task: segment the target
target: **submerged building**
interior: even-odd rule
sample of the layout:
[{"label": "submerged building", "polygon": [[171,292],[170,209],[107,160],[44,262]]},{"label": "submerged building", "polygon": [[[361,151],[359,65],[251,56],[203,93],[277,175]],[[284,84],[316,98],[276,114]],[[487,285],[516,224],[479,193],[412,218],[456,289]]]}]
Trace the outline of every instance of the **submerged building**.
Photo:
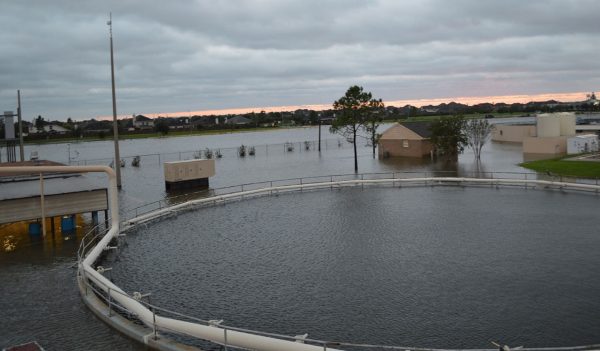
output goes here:
[{"label": "submerged building", "polygon": [[379,158],[396,157],[408,157],[421,158],[430,156],[434,149],[433,145],[430,140],[431,134],[429,122],[407,122],[409,123],[396,124],[385,131],[381,136],[379,140]]}]

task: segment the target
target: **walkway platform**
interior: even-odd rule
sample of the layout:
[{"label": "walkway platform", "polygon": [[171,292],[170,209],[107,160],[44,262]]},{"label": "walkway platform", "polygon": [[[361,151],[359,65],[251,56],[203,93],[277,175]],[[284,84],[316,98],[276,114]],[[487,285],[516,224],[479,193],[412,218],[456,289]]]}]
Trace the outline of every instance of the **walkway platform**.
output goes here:
[{"label": "walkway platform", "polygon": [[[44,200],[45,214],[47,218],[66,215],[100,211],[106,211],[108,207],[108,197],[106,188],[97,185],[81,174],[77,173],[69,174],[47,174],[43,175],[44,187]],[[28,161],[26,162],[8,163],[0,164],[0,224],[39,219],[41,212],[41,193],[40,174],[2,175],[2,167],[7,166],[62,166],[62,164],[48,161]]]}]

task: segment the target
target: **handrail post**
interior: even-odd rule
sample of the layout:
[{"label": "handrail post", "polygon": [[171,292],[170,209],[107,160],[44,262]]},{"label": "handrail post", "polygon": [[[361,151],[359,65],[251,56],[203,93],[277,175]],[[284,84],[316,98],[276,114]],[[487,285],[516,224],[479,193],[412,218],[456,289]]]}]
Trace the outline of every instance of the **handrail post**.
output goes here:
[{"label": "handrail post", "polygon": [[83,278],[83,282],[85,287],[85,294],[87,297],[88,293],[88,283],[87,281],[85,269],[82,270],[83,273],[82,278]]},{"label": "handrail post", "polygon": [[226,326],[225,328],[224,326],[224,350],[227,351],[228,349],[227,331],[227,330]]},{"label": "handrail post", "polygon": [[111,289],[112,288],[108,287],[108,292],[107,290],[108,296],[108,307],[109,311],[108,312],[108,316],[111,317],[112,315],[112,302],[111,293]]},{"label": "handrail post", "polygon": [[157,335],[156,320],[156,316],[155,309],[156,308],[152,307],[153,319],[153,329],[154,337],[153,335],[154,340],[157,340]]}]

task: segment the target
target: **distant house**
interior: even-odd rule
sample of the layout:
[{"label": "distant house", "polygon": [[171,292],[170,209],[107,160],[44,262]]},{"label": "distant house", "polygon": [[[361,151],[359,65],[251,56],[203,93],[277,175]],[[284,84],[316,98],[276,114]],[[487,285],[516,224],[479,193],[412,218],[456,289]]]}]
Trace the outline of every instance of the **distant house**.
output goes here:
[{"label": "distant house", "polygon": [[252,123],[253,122],[251,119],[241,116],[237,116],[229,118],[225,121],[225,124],[230,125],[247,125]]},{"label": "distant house", "polygon": [[133,117],[133,127],[137,129],[153,129],[154,127],[154,121],[150,118],[142,115],[138,115]]},{"label": "distant house", "polygon": [[431,132],[429,128],[430,122],[409,122],[401,124],[396,124],[384,131],[379,140],[379,158],[394,157],[408,157],[421,158],[429,156],[434,149],[433,145],[430,140]]},{"label": "distant house", "polygon": [[171,118],[169,122],[169,129],[188,129],[192,126],[190,123],[191,118],[189,117],[178,117],[176,118]]},{"label": "distant house", "polygon": [[34,126],[30,127],[29,130],[29,134],[35,135],[36,134],[40,134],[44,133],[49,134],[62,135],[66,134],[70,131],[69,130],[59,125],[55,124],[47,124],[49,125],[44,125],[42,129],[39,129]]}]

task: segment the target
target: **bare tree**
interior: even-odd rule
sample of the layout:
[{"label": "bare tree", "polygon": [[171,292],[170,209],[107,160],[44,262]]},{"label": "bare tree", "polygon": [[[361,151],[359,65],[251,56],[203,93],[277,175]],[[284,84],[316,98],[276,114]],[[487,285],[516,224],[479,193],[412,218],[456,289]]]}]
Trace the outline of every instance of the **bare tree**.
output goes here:
[{"label": "bare tree", "polygon": [[475,156],[476,160],[480,161],[481,151],[483,147],[489,138],[494,126],[488,123],[487,119],[473,119],[465,124],[465,134],[467,138],[467,143],[468,147],[472,148]]}]

